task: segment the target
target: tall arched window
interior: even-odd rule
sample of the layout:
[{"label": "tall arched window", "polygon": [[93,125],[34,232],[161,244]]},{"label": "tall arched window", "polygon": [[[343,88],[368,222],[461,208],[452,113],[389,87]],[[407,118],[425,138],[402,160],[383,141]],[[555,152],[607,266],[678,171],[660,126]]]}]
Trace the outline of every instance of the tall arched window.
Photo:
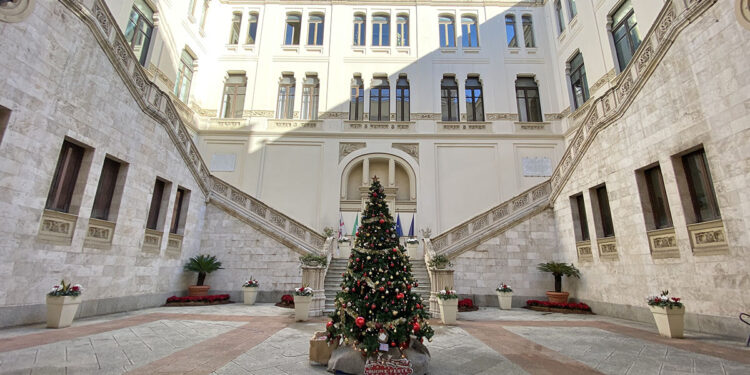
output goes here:
[{"label": "tall arched window", "polygon": [[323,44],[324,26],[324,16],[321,14],[312,14],[309,18],[308,41],[308,45],[315,45],[319,46]]},{"label": "tall arched window", "polygon": [[442,121],[459,121],[458,91],[458,86],[454,76],[444,76],[441,82],[441,103]]},{"label": "tall arched window", "polygon": [[534,79],[529,77],[519,77],[516,81],[516,92],[519,120],[522,122],[542,122],[542,115],[538,87]]},{"label": "tall arched window", "polygon": [[372,46],[390,46],[390,20],[388,15],[374,15],[372,22]]},{"label": "tall arched window", "polygon": [[455,26],[453,17],[449,15],[440,15],[439,18],[439,27],[440,47],[455,47]]},{"label": "tall arched window", "polygon": [[174,93],[182,102],[187,103],[191,86],[194,62],[195,59],[193,55],[185,49],[183,49],[179,68],[175,82]]},{"label": "tall arched window", "polygon": [[483,94],[482,86],[478,76],[471,76],[467,78],[465,85],[466,107],[468,121],[484,121]]},{"label": "tall arched window", "polygon": [[350,101],[349,116],[349,120],[363,120],[364,100],[364,86],[361,77],[353,77],[351,85]]},{"label": "tall arched window", "polygon": [[461,17],[462,29],[462,47],[478,47],[478,35],[477,20],[475,16],[467,15]]},{"label": "tall arched window", "polygon": [[279,83],[278,98],[276,112],[276,118],[281,119],[292,119],[294,114],[294,100],[296,84],[294,76],[290,74],[284,74]]},{"label": "tall arched window", "polygon": [[303,84],[302,100],[301,119],[318,120],[319,87],[319,81],[317,76],[307,76]]},{"label": "tall arched window", "polygon": [[370,91],[370,108],[369,121],[389,121],[390,117],[390,88],[389,83],[386,77],[373,77],[372,84]]},{"label": "tall arched window", "polygon": [[507,42],[507,46],[513,48],[518,48],[518,43],[516,31],[516,20],[514,15],[510,14],[505,16],[506,34]]},{"label": "tall arched window", "polygon": [[366,29],[365,14],[355,14],[354,19],[353,44],[355,46],[364,46],[366,38]]},{"label": "tall arched window", "polygon": [[247,81],[244,73],[233,73],[228,75],[224,88],[221,118],[242,118],[245,98]]},{"label": "tall arched window", "polygon": [[522,18],[523,35],[524,37],[525,47],[532,48],[536,47],[535,42],[533,28],[533,23],[531,15],[523,15]]},{"label": "tall arched window", "polygon": [[300,38],[301,20],[300,15],[296,14],[287,14],[286,20],[285,33],[285,45],[299,45]]},{"label": "tall arched window", "polygon": [[242,19],[242,12],[233,12],[230,32],[229,45],[235,45],[239,43],[240,35],[240,30]]},{"label": "tall arched window", "polygon": [[401,75],[398,79],[396,87],[396,121],[410,121],[410,87],[406,75]]},{"label": "tall arched window", "polygon": [[556,0],[553,6],[554,6],[555,18],[557,19],[558,29],[558,33],[561,34],[565,29],[565,24],[562,7],[560,0]]},{"label": "tall arched window", "polygon": [[409,46],[409,19],[408,15],[398,15],[397,20],[397,46]]},{"label": "tall arched window", "polygon": [[635,15],[630,0],[626,0],[615,12],[612,17],[612,35],[614,42],[619,67],[621,71],[628,65],[637,49],[641,43],[641,39]]},{"label": "tall arched window", "polygon": [[246,44],[252,45],[255,44],[256,39],[257,35],[258,17],[258,13],[253,12],[249,14],[248,29],[248,33],[247,37]]},{"label": "tall arched window", "polygon": [[589,94],[585,68],[583,58],[581,53],[577,53],[568,63],[569,67],[569,76],[573,98],[573,109],[577,109],[589,99]]}]

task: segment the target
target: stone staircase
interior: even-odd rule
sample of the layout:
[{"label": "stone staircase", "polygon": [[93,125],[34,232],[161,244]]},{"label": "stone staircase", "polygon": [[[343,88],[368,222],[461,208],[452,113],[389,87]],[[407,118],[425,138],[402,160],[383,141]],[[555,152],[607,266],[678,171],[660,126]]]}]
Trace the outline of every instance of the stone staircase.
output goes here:
[{"label": "stone staircase", "polygon": [[[346,270],[348,259],[332,259],[329,265],[327,273],[324,281],[325,299],[324,313],[328,314],[334,310],[334,300],[337,293],[341,290],[340,285],[342,281],[342,275]],[[426,266],[423,259],[414,260],[411,260],[413,277],[418,281],[419,286],[413,289],[421,296],[424,302],[425,309],[429,311],[429,305],[428,301],[430,296],[430,281]]]}]

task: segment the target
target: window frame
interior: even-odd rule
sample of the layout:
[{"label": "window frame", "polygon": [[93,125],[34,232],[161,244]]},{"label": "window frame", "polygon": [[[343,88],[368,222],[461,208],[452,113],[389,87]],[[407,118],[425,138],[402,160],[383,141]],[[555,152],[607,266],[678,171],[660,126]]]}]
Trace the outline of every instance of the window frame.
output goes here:
[{"label": "window frame", "polygon": [[284,39],[283,44],[286,46],[299,46],[301,38],[302,15],[298,13],[287,13],[285,18],[284,27]]},{"label": "window frame", "polygon": [[245,45],[254,45],[256,44],[258,28],[259,18],[259,13],[255,11],[248,12],[248,31],[246,36],[246,40]]},{"label": "window frame", "polygon": [[294,103],[296,92],[296,79],[294,75],[290,74],[283,74],[279,82],[277,94],[276,119],[294,119]]},{"label": "window frame", "polygon": [[[308,35],[307,46],[322,46],[324,42],[325,14],[316,12],[312,13],[308,16]],[[314,17],[318,17],[315,20]],[[312,37],[312,43],[310,42]]]},{"label": "window frame", "polygon": [[[516,25],[516,18],[514,14],[506,14],[504,18],[505,22],[506,38],[506,44],[508,48],[519,48],[517,28]],[[509,26],[513,27],[512,28],[512,38],[509,30]]]},{"label": "window frame", "polygon": [[[680,157],[688,191],[691,205],[694,215],[695,223],[699,223],[721,219],[721,213],[714,187],[713,180],[708,163],[707,156],[704,149],[702,148],[684,154]],[[706,197],[706,202],[710,211],[711,216],[705,217],[701,211],[694,182],[700,182]],[[688,165],[688,161],[692,158],[696,161],[696,166],[702,174],[699,176],[695,176]]]},{"label": "window frame", "polygon": [[[366,46],[366,40],[367,42],[366,34],[366,30],[367,18],[365,14],[361,13],[355,13],[353,23],[353,46],[358,47],[362,47]],[[359,38],[359,40],[356,39]]]},{"label": "window frame", "polygon": [[440,48],[456,48],[456,39],[455,17],[452,15],[446,14],[442,14],[438,16],[439,20],[439,38]]},{"label": "window frame", "polygon": [[396,121],[401,121],[406,122],[410,121],[410,83],[408,79],[405,75],[401,75],[398,79],[396,83]]},{"label": "window frame", "polygon": [[[590,98],[589,88],[588,85],[585,68],[585,63],[581,52],[576,52],[572,58],[568,61],[569,71],[568,77],[570,82],[570,87],[572,95],[574,110],[579,108],[585,104]],[[582,87],[583,101],[579,104],[575,88],[578,81]],[[571,65],[580,57],[580,65],[576,66]],[[574,81],[574,76],[578,76]]]},{"label": "window frame", "polygon": [[[363,81],[361,77],[355,76],[352,80],[350,87],[350,95],[349,116],[349,120],[356,121],[362,121],[364,118],[364,85]],[[354,108],[354,111],[351,110]]]},{"label": "window frame", "polygon": [[65,139],[62,144],[45,205],[45,209],[65,213],[70,213],[73,199],[83,166],[86,149],[82,146]]},{"label": "window frame", "polygon": [[[135,2],[131,8],[131,9],[126,28],[123,34],[128,42],[132,50],[138,59],[140,65],[145,67],[148,61],[148,53],[152,41],[154,26],[153,15],[155,12],[151,6],[144,1],[140,2],[151,10],[151,16],[147,17],[139,8]],[[135,47],[136,38],[140,35],[142,35],[145,41],[142,45],[140,52],[136,54]],[[144,22],[147,27],[144,33],[142,26]],[[128,37],[129,31],[127,30],[132,30],[132,34]],[[134,20],[133,17],[134,13],[138,18]],[[133,25],[131,29],[131,24]]]},{"label": "window frame", "polygon": [[[643,41],[640,37],[640,33],[638,29],[638,24],[634,12],[631,1],[623,1],[611,14],[613,25],[610,32],[612,40],[618,67],[621,72],[629,65]],[[619,42],[625,40],[630,51],[630,56],[625,62],[626,58],[622,53]],[[614,16],[622,10],[626,6],[630,6],[630,8],[620,20],[615,23]],[[624,35],[618,39],[616,36],[617,30],[624,27]],[[638,33],[638,40],[634,42],[632,33],[634,29],[637,35]],[[632,18],[633,22],[632,27],[628,21]]]},{"label": "window frame", "polygon": [[[467,121],[472,122],[485,122],[483,91],[483,85],[479,76],[468,76],[464,85],[466,103]],[[476,93],[477,89],[479,93],[478,97]]]},{"label": "window frame", "polygon": [[[371,20],[372,28],[372,47],[390,47],[390,14],[378,13],[372,16],[372,22]],[[378,40],[376,45],[376,36]]]},{"label": "window frame", "polygon": [[396,47],[408,47],[410,35],[409,34],[409,15],[405,14],[398,14],[396,20]]},{"label": "window frame", "polygon": [[[175,81],[175,86],[173,92],[177,98],[186,104],[188,104],[194,70],[194,65],[196,58],[186,49],[184,48],[180,59],[180,63]],[[185,59],[189,56],[189,61]]]},{"label": "window frame", "polygon": [[[226,81],[225,81],[222,99],[221,114],[221,118],[243,118],[244,102],[246,98],[247,82],[247,77],[245,73],[229,73]],[[232,77],[242,77],[242,82],[231,82]],[[227,104],[230,104],[229,108],[232,111],[227,111]],[[229,98],[231,98],[231,103],[227,103]],[[231,117],[229,116],[229,112],[231,112]],[[229,92],[231,88],[232,92]]]},{"label": "window frame", "polygon": [[230,37],[227,45],[238,45],[240,40],[240,33],[242,21],[243,16],[241,11],[234,11],[232,14],[231,26],[230,31]]},{"label": "window frame", "polygon": [[[536,41],[535,41],[533,16],[529,14],[523,14],[521,18],[522,18],[522,29],[524,40],[524,44],[526,48],[536,48]],[[527,36],[527,25],[529,31]]]},{"label": "window frame", "polygon": [[176,192],[169,232],[171,234],[184,235],[185,226],[188,212],[190,195],[191,191],[179,185]]},{"label": "window frame", "polygon": [[577,8],[577,4],[576,6],[575,0],[566,0],[567,5],[569,14],[571,21],[576,17],[578,13]]},{"label": "window frame", "polygon": [[[541,107],[541,101],[538,84],[533,77],[517,77],[515,84],[516,99],[518,111],[519,119],[520,122],[543,122],[543,115]],[[529,98],[535,98],[529,95],[529,92],[536,92],[536,97],[538,112],[533,114],[538,115],[538,119],[532,118],[532,111]],[[519,86],[519,81],[530,81],[534,85],[523,86]],[[519,97],[519,91],[523,91],[523,97]],[[521,106],[521,98],[524,102],[524,107]]]},{"label": "window frame", "polygon": [[[462,47],[469,48],[479,48],[478,24],[478,20],[476,15],[470,14],[461,15],[462,44]],[[465,36],[468,34],[468,38]]]},{"label": "window frame", "polygon": [[[648,201],[652,219],[653,229],[662,229],[673,228],[673,223],[667,195],[664,183],[662,172],[659,163],[653,166],[646,168],[642,171],[646,189],[646,197]],[[661,204],[659,204],[659,194],[662,199]],[[658,212],[657,208],[661,208],[662,212]],[[654,186],[655,181],[658,186]],[[654,181],[654,176],[657,180]],[[664,219],[663,221],[659,219]]]},{"label": "window frame", "polygon": [[573,221],[577,231],[575,231],[576,242],[581,242],[590,241],[590,234],[588,226],[588,222],[585,205],[584,196],[582,192],[570,197],[571,205],[571,212],[573,216]]},{"label": "window frame", "polygon": [[146,229],[162,232],[163,228],[159,229],[159,223],[163,216],[163,208],[166,209],[166,207],[163,207],[165,202],[164,195],[165,190],[169,193],[168,187],[172,186],[164,180],[157,177],[154,184],[154,188],[152,192],[152,197],[146,223]]},{"label": "window frame", "polygon": [[558,35],[560,35],[565,31],[566,25],[564,18],[563,10],[562,7],[561,2],[560,0],[556,0],[553,4],[553,8],[556,16],[558,27]]},{"label": "window frame", "polygon": [[609,203],[608,192],[605,184],[603,184],[593,188],[593,195],[596,199],[597,205],[597,217],[601,230],[601,237],[598,238],[610,238],[615,237],[615,232],[613,220],[611,212],[611,208]]},{"label": "window frame", "polygon": [[302,89],[302,101],[300,115],[301,119],[308,120],[318,120],[319,95],[320,83],[317,76],[307,76],[303,82]]},{"label": "window frame", "polygon": [[[374,79],[381,80],[381,84],[377,85],[373,84],[370,88],[369,99],[369,121],[374,121],[383,122],[390,121],[390,100],[391,92],[390,83],[387,77],[374,77]],[[373,106],[374,101],[377,105]],[[387,109],[386,112],[382,110]]]},{"label": "window frame", "polygon": [[115,197],[115,191],[117,187],[120,173],[123,167],[122,163],[110,157],[105,157],[102,167],[93,203],[90,217],[95,219],[107,221],[114,221],[110,216],[113,200]]},{"label": "window frame", "polygon": [[[454,76],[443,76],[440,83],[441,95],[441,119],[445,122],[456,122],[460,121],[460,110],[458,88],[459,90],[458,82]],[[455,85],[446,85],[447,82],[451,82]],[[452,114],[454,108],[455,110],[455,116]]]}]

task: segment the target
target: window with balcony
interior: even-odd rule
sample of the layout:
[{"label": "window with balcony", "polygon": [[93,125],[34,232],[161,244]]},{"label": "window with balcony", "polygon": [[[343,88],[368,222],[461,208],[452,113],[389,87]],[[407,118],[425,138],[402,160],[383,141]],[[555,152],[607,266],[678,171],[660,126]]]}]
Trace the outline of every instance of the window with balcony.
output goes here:
[{"label": "window with balcony", "polygon": [[406,75],[401,75],[397,81],[396,90],[396,121],[410,121],[410,87],[409,82]]},{"label": "window with balcony", "polygon": [[142,66],[146,66],[148,50],[151,42],[154,25],[153,20],[154,10],[146,4],[144,0],[135,0],[131,10],[129,19],[124,34],[134,53],[139,62]]},{"label": "window with balcony", "polygon": [[320,87],[317,76],[307,76],[303,84],[302,99],[301,118],[308,120],[318,120],[319,91]]},{"label": "window with balcony", "polygon": [[539,92],[537,84],[533,78],[529,77],[518,77],[516,81],[516,94],[519,119],[522,122],[539,122],[543,121],[540,103]]},{"label": "window with balcony", "polygon": [[374,15],[372,22],[372,46],[390,46],[390,19],[388,15]]},{"label": "window with balcony", "polygon": [[190,90],[192,81],[195,58],[189,51],[183,49],[181,57],[180,63],[175,82],[174,92],[175,96],[184,103],[188,104]]},{"label": "window with balcony", "polygon": [[444,76],[441,82],[441,115],[442,121],[453,121],[455,122],[459,121],[458,86],[454,76]]},{"label": "window with balcony", "polygon": [[583,58],[581,53],[577,53],[569,62],[569,78],[571,87],[573,102],[573,109],[575,110],[584,104],[589,98],[589,92],[584,63]]},{"label": "window with balcony", "polygon": [[221,118],[242,118],[243,116],[244,104],[246,92],[247,80],[244,73],[233,73],[228,75],[228,77],[225,83],[223,94],[223,99],[221,113]]},{"label": "window with balcony", "polygon": [[307,45],[323,46],[324,24],[324,15],[320,14],[313,14],[309,16],[308,37]]},{"label": "window with balcony", "polygon": [[402,47],[409,46],[409,15],[397,15],[397,46]]},{"label": "window with balcony", "polygon": [[450,48],[456,46],[455,41],[455,27],[454,18],[449,15],[441,15],[439,18],[439,30],[440,46],[444,48]]},{"label": "window with balcony", "polygon": [[478,47],[478,31],[477,20],[475,16],[471,15],[466,15],[461,17],[462,29],[462,47]]},{"label": "window with balcony", "polygon": [[390,121],[390,86],[386,77],[375,77],[373,79],[370,91],[370,104],[369,121]]},{"label": "window with balcony", "polygon": [[510,14],[505,16],[507,46],[513,48],[518,48],[518,42],[516,32],[516,20],[514,15]]},{"label": "window with balcony", "polygon": [[612,15],[612,36],[618,61],[619,69],[624,70],[632,59],[635,52],[641,44],[641,39],[635,15],[630,0],[625,0],[620,6]]},{"label": "window with balcony", "polygon": [[285,31],[285,35],[284,44],[290,46],[295,46],[299,45],[300,40],[301,22],[301,16],[297,14],[287,14],[286,18]]},{"label": "window with balcony", "polygon": [[276,113],[276,119],[293,119],[294,115],[294,104],[296,84],[295,77],[292,75],[286,75],[285,73],[279,83]]},{"label": "window with balcony", "polygon": [[363,120],[364,102],[364,87],[362,79],[359,77],[354,77],[351,84],[350,97],[349,120]]}]

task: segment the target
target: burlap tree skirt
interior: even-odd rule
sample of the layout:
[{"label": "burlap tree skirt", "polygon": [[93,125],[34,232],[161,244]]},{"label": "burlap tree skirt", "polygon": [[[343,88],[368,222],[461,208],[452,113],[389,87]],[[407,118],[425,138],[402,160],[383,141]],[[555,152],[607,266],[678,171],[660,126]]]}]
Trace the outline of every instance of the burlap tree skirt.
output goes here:
[{"label": "burlap tree skirt", "polygon": [[[331,372],[339,371],[354,375],[364,375],[364,369],[367,358],[363,356],[360,352],[355,350],[349,345],[342,345],[333,352],[328,363],[328,371]],[[423,344],[416,340],[411,340],[410,347],[404,352],[407,358],[410,362],[413,370],[413,375],[424,375],[428,373],[430,357],[429,351]],[[401,351],[396,348],[390,348],[389,353],[382,352],[382,356],[386,358],[390,355],[394,359],[401,358]]]}]

